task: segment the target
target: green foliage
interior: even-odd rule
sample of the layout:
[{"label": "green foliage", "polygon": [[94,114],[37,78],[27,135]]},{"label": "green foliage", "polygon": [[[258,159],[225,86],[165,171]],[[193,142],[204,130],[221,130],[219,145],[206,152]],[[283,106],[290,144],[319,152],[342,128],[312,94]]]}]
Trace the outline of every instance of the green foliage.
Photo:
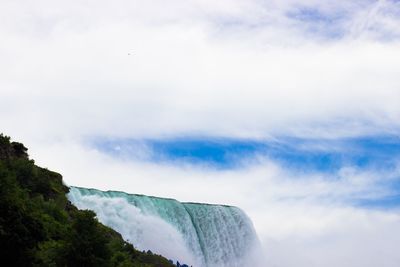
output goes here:
[{"label": "green foliage", "polygon": [[174,266],[166,258],[150,253],[139,252],[130,244],[124,241],[120,234],[98,222],[95,212],[84,210],[79,210],[67,200],[66,195],[69,189],[63,184],[61,175],[35,165],[33,160],[29,160],[26,147],[22,144],[10,141],[9,137],[0,134],[0,256],[3,266],[80,266],[119,267]]}]

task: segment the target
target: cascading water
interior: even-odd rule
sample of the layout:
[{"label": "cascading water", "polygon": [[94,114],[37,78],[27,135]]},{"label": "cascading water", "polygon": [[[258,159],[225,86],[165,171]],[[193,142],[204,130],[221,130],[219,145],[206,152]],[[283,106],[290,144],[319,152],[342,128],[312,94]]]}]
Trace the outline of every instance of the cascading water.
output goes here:
[{"label": "cascading water", "polygon": [[178,260],[194,266],[206,267],[217,266],[233,267],[254,266],[259,249],[258,239],[250,220],[238,207],[193,203],[182,203],[175,200],[113,191],[104,192],[94,189],[71,187],[68,197],[72,203],[81,209],[89,209],[94,211],[101,222],[121,233],[124,238],[133,243],[139,250],[150,250],[174,260]]}]

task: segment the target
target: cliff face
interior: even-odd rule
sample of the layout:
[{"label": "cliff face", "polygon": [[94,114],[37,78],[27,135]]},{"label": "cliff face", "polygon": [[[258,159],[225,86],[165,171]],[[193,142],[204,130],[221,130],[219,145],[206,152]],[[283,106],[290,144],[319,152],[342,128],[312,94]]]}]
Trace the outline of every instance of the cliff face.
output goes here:
[{"label": "cliff face", "polygon": [[94,212],[85,210],[79,210],[65,198],[70,189],[63,184],[61,175],[35,165],[33,160],[28,159],[27,148],[21,143],[11,142],[9,137],[0,134],[0,256],[1,266],[124,266],[154,266],[161,267],[174,266],[168,260],[149,251],[146,253],[137,251],[132,245],[124,241],[119,233],[99,223]]}]

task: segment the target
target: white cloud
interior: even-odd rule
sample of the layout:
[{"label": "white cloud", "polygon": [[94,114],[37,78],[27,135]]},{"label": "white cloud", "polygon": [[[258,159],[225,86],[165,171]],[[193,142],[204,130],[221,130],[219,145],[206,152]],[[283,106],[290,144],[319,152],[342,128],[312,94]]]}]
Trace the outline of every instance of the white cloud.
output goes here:
[{"label": "white cloud", "polygon": [[[15,136],[25,132],[27,136],[46,137],[97,135],[130,136],[141,137],[190,134],[261,137],[277,134],[323,136],[343,136],[369,134],[379,132],[394,133],[399,131],[400,95],[398,80],[400,65],[399,41],[383,42],[373,34],[363,34],[365,27],[348,26],[350,33],[341,39],[324,42],[312,35],[305,37],[301,22],[288,23],[287,11],[296,6],[291,1],[284,5],[271,2],[265,5],[255,1],[222,2],[217,5],[206,1],[186,2],[176,1],[167,6],[156,1],[145,4],[133,1],[108,4],[104,2],[98,3],[75,4],[60,2],[36,1],[30,5],[21,6],[16,2],[2,2],[1,51],[1,118],[5,131]],[[374,19],[380,25],[399,26],[399,18],[375,12]],[[356,24],[372,6],[356,12],[352,6],[347,23]],[[383,4],[388,10],[389,1],[376,6],[380,11]],[[331,6],[316,5],[322,11]],[[316,3],[304,1],[303,5],[310,6]],[[381,27],[366,27],[380,32]],[[348,7],[340,2],[337,7]]]},{"label": "white cloud", "polygon": [[[103,136],[143,138],[188,135],[264,138],[277,135],[333,138],[374,134],[398,134],[400,129],[400,78],[399,4],[394,1],[255,1],[139,1],[5,1],[0,2],[0,120],[3,131],[29,146],[32,156],[40,164],[61,172],[69,184],[177,198],[181,200],[233,204],[242,207],[252,218],[267,248],[271,266],[396,266],[400,259],[394,249],[400,240],[398,216],[390,211],[380,212],[349,207],[342,202],[355,196],[378,196],[391,193],[377,182],[383,174],[372,170],[349,169],[336,174],[337,182],[317,174],[307,177],[299,177],[267,159],[237,171],[215,172],[205,167],[157,165],[139,161],[123,162],[81,145],[85,137]],[[286,15],[305,7],[312,8],[331,17],[340,16],[335,25],[296,20]],[[331,38],[328,31],[341,31],[341,38]]]},{"label": "white cloud", "polygon": [[267,255],[268,266],[282,266],[286,267],[303,266],[344,266],[348,267],[363,266],[373,267],[378,266],[397,266],[400,259],[396,249],[400,236],[399,227],[400,219],[397,213],[369,211],[348,208],[324,207],[296,207],[278,206],[279,212],[275,210],[270,213],[279,217],[268,218],[271,223],[268,225],[270,229],[268,236],[265,240]]}]

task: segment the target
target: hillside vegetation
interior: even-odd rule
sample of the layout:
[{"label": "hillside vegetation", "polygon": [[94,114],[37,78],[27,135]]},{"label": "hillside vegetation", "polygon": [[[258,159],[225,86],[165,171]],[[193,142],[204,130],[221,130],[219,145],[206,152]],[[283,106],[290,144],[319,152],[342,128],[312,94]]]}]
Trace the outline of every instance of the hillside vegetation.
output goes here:
[{"label": "hillside vegetation", "polygon": [[88,267],[92,266],[101,267],[134,267],[138,266],[145,267],[155,266],[160,267],[170,267],[175,266],[166,259],[150,252],[141,252],[123,240],[120,234],[98,222],[94,212],[86,210],[79,210],[67,200],[66,194],[70,190],[63,183],[61,175],[57,173],[35,165],[34,161],[28,158],[27,148],[21,143],[11,142],[9,137],[0,134],[0,250],[1,266],[59,266]]}]

